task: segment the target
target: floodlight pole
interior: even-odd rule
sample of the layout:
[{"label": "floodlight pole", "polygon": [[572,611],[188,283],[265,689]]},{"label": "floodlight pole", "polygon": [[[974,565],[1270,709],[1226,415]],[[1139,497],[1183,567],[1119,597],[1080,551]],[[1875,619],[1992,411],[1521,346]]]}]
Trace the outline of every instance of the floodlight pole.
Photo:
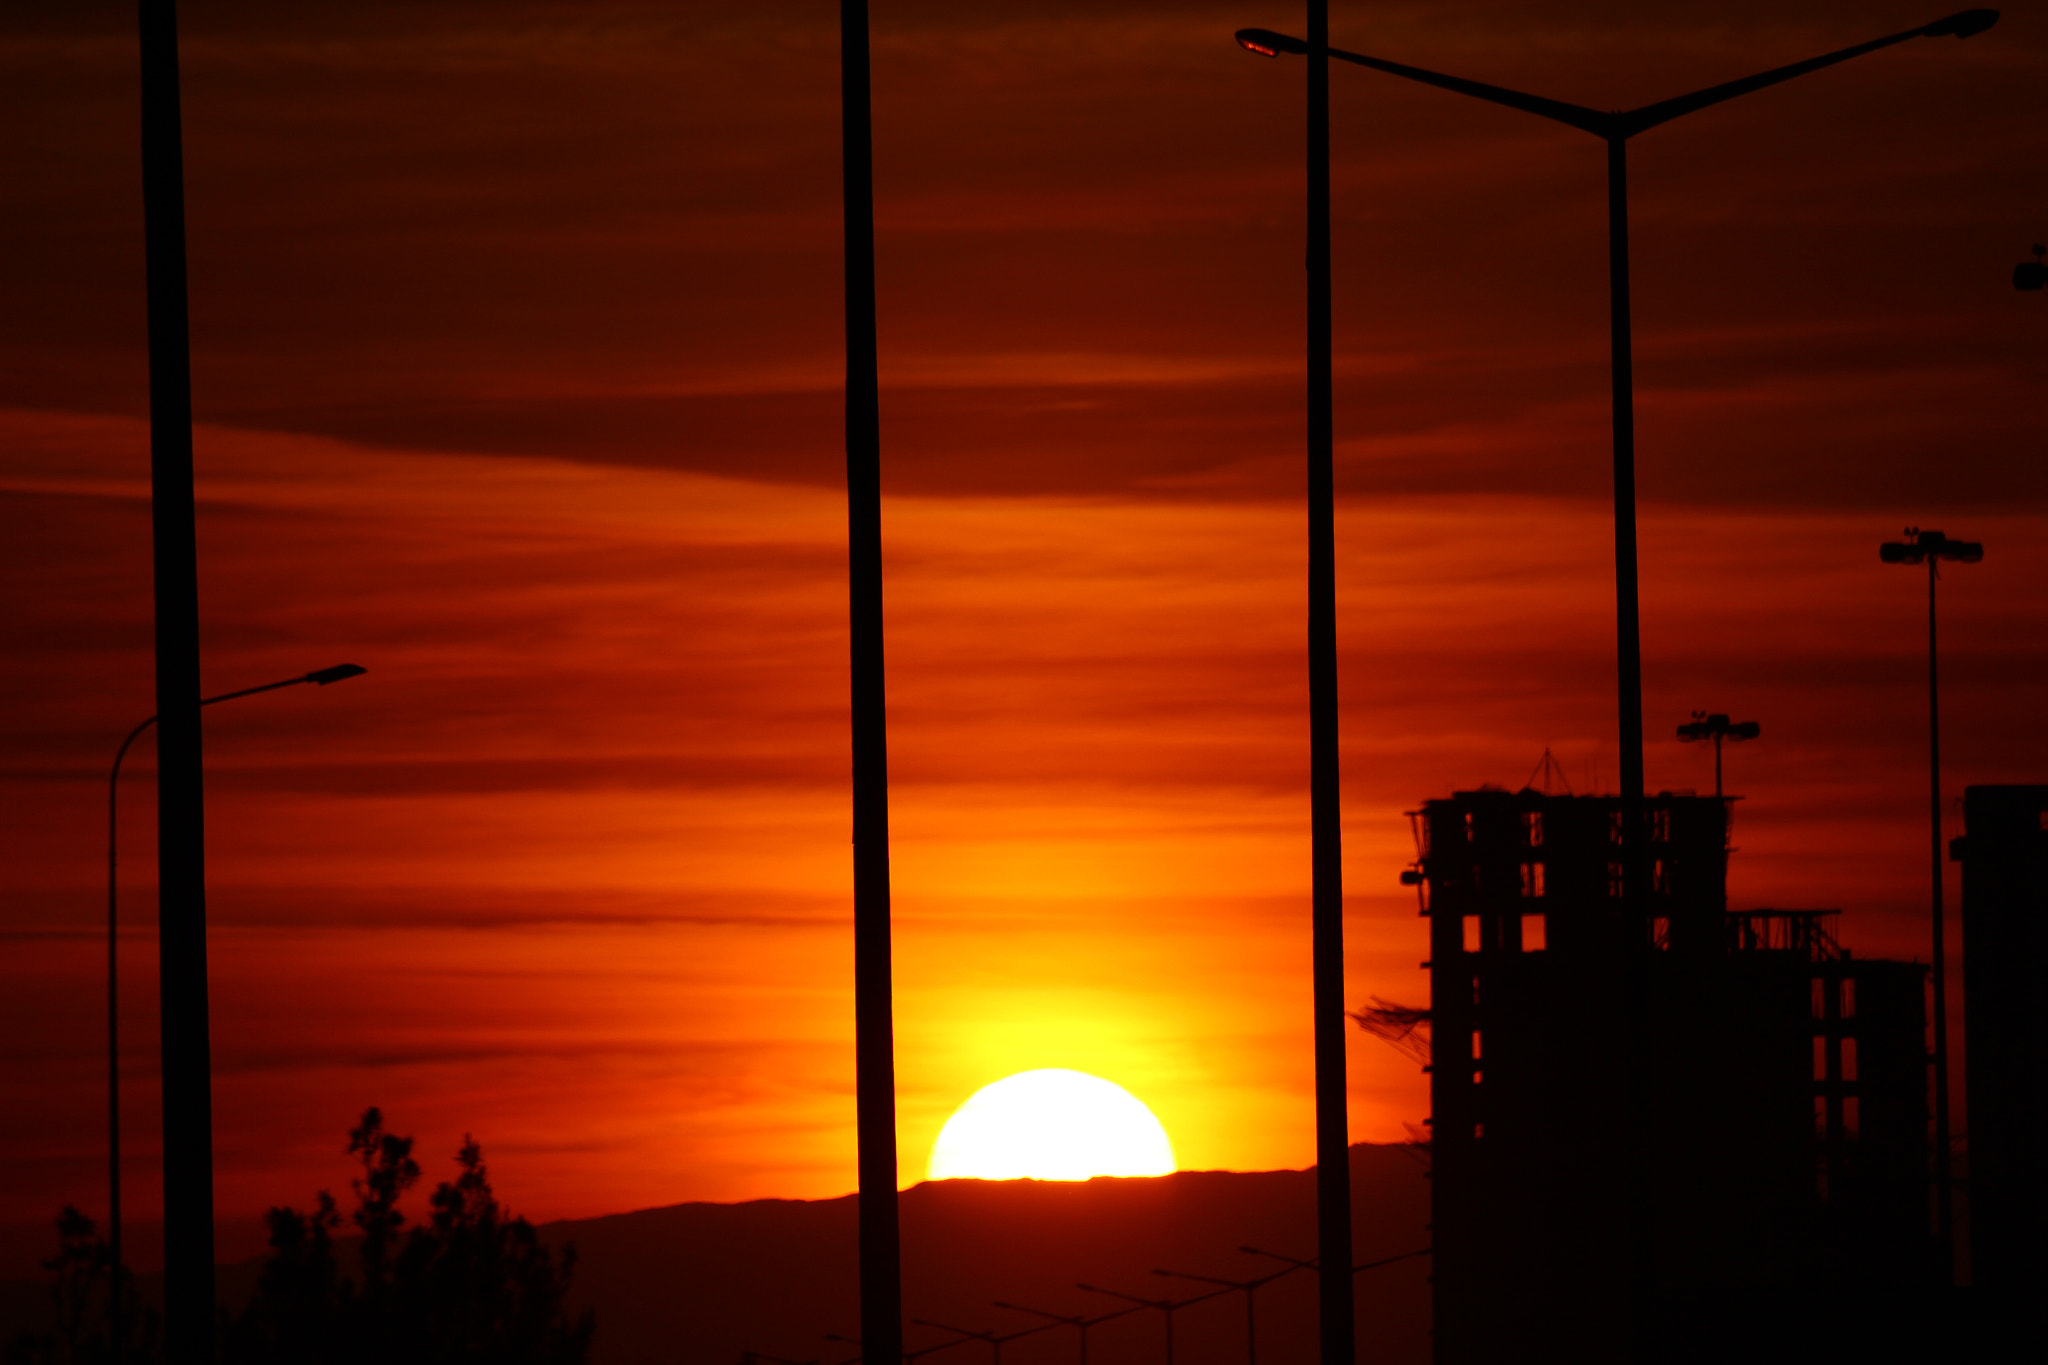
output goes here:
[{"label": "floodlight pole", "polygon": [[852,729],[859,1261],[862,1351],[867,1365],[897,1365],[904,1358],[894,1096],[891,913],[881,522],[879,415],[868,14],[865,0],[841,0],[845,327],[846,331],[845,435],[848,485],[850,657]]}]

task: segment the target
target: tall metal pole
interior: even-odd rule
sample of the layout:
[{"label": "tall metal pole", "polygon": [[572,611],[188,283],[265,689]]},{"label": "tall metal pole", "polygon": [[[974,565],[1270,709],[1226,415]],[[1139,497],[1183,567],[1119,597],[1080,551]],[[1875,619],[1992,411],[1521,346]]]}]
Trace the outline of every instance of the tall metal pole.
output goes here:
[{"label": "tall metal pole", "polygon": [[173,1365],[210,1365],[214,1357],[214,1226],[196,544],[179,79],[175,0],[139,0],[143,184],[151,426],[156,686],[158,721],[160,956],[166,1359]]},{"label": "tall metal pole", "polygon": [[1644,810],[1645,774],[1635,473],[1626,133],[1616,132],[1607,137],[1610,292],[1613,491],[1614,495],[1618,721],[1622,792],[1623,1017],[1627,1104],[1623,1139],[1631,1351],[1638,1361],[1651,1358],[1650,1327],[1655,1280],[1654,1212],[1651,1206],[1649,1003],[1652,936]]},{"label": "tall metal pole", "polygon": [[1940,768],[1936,591],[1940,553],[1931,551],[1928,555],[1928,638],[1930,790],[1930,844],[1932,931],[1933,938],[1931,967],[1934,1025],[1934,1088],[1936,1213],[1940,1279],[1950,1283],[1954,1274],[1952,1166],[1948,1066],[1941,789]]},{"label": "tall metal pole", "polygon": [[892,958],[879,462],[880,453],[868,16],[865,0],[842,0],[842,98],[846,359],[846,434],[849,534],[859,1236],[862,1351],[866,1365],[897,1365],[903,1353],[893,1060]]},{"label": "tall metal pole", "polygon": [[1331,228],[1328,21],[1328,0],[1311,0],[1308,6],[1307,155],[1307,443],[1309,692],[1311,760],[1313,999],[1314,1015],[1320,1336],[1322,1365],[1351,1365],[1355,1354],[1347,1087],[1340,773],[1334,527]]}]

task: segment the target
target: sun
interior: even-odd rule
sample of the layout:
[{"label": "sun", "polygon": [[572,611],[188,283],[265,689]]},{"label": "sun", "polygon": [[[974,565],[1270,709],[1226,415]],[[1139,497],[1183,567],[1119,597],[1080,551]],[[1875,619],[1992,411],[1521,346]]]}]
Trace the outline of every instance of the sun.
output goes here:
[{"label": "sun", "polygon": [[928,1166],[928,1178],[1086,1180],[1096,1176],[1151,1176],[1173,1173],[1177,1166],[1172,1144],[1164,1128],[1143,1102],[1121,1087],[1102,1078],[1069,1069],[1042,1069],[1018,1073],[979,1089],[946,1122],[934,1144]]}]

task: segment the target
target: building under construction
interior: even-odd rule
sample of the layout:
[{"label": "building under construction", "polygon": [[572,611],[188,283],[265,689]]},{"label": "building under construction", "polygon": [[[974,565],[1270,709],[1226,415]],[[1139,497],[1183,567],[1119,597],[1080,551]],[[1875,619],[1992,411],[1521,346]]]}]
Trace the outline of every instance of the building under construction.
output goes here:
[{"label": "building under construction", "polygon": [[1924,966],[1853,958],[1836,940],[1836,911],[1727,910],[1730,800],[1666,793],[1645,801],[1645,912],[1623,914],[1620,798],[1481,790],[1429,802],[1418,815],[1418,881],[1430,927],[1436,1353],[1441,1365],[1492,1365],[1507,1361],[1779,1358],[1772,1345],[1841,1346],[1930,1301],[1938,1263],[1929,1221],[1928,1089]]}]

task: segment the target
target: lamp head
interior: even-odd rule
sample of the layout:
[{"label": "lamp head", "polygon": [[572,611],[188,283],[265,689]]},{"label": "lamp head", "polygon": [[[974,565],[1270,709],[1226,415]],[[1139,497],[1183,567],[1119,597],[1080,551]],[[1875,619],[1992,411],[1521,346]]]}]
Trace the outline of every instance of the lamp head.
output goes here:
[{"label": "lamp head", "polygon": [[1732,726],[1728,733],[1729,738],[1739,741],[1754,739],[1760,736],[1760,723],[1752,721],[1739,723]]},{"label": "lamp head", "polygon": [[365,674],[368,670],[364,667],[349,663],[345,663],[308,673],[303,680],[322,686]]},{"label": "lamp head", "polygon": [[1248,28],[1236,32],[1235,39],[1245,49],[1258,55],[1274,58],[1284,52],[1304,56],[1309,50],[1307,42],[1271,30]]},{"label": "lamp head", "polygon": [[1946,17],[1928,25],[1920,31],[1921,36],[1932,37],[1939,36],[1970,37],[1987,30],[1997,23],[2000,16],[1999,10],[1984,8],[1963,11]]},{"label": "lamp head", "polygon": [[2013,272],[2013,284],[2015,289],[2025,291],[2040,291],[2048,286],[2048,258],[2048,247],[2036,243],[2032,249],[2035,260],[2015,265]]}]

